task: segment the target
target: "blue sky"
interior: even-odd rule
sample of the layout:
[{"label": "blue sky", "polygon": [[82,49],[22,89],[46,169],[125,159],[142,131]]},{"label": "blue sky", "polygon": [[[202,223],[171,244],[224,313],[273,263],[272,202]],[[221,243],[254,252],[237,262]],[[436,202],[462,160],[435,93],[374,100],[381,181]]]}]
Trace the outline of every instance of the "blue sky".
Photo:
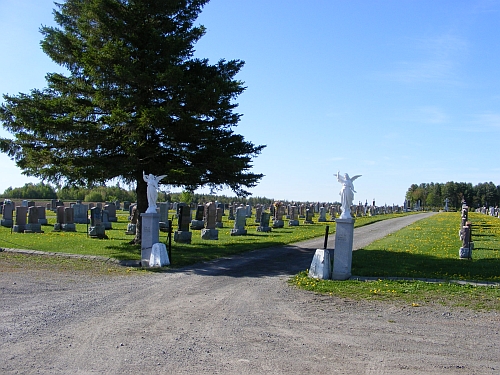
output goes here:
[{"label": "blue sky", "polygon": [[[340,186],[334,175],[338,172],[363,176],[355,181],[355,202],[375,199],[377,204],[402,204],[407,190],[412,183],[451,181],[477,183],[490,181],[499,185],[500,118],[500,1],[390,0],[380,1],[340,0],[212,0],[203,10],[198,21],[207,28],[207,33],[195,46],[197,57],[207,57],[213,64],[222,58],[245,60],[245,65],[237,78],[245,82],[247,89],[238,99],[242,120],[235,130],[254,143],[267,145],[262,154],[253,161],[253,170],[266,175],[252,191],[253,195],[278,199],[320,201],[338,201]],[[52,0],[0,0],[0,93],[14,94],[45,87],[45,73],[62,70],[40,50],[39,25],[53,25]],[[0,191],[36,180],[25,177],[5,155],[0,155],[2,175]],[[0,136],[9,135],[2,128]]]}]

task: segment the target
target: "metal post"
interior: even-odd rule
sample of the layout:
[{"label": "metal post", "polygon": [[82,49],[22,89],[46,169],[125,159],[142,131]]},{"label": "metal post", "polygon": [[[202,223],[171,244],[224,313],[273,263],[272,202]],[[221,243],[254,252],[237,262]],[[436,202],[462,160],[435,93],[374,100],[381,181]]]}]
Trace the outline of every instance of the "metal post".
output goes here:
[{"label": "metal post", "polygon": [[171,264],[172,264],[171,249],[172,230],[172,220],[168,220],[168,256],[170,263]]},{"label": "metal post", "polygon": [[327,249],[328,238],[329,232],[329,227],[328,224],[325,228],[325,234],[324,245],[324,249]]}]

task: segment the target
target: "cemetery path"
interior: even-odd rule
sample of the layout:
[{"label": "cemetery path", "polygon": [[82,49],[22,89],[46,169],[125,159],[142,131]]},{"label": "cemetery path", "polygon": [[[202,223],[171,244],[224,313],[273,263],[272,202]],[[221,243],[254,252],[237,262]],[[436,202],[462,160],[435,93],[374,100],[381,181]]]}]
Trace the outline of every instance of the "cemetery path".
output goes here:
[{"label": "cemetery path", "polygon": [[[323,238],[280,248],[270,248],[162,274],[122,276],[99,276],[30,270],[0,272],[0,374],[94,374],[270,374],[346,373],[359,374],[498,374],[500,370],[500,316],[496,313],[464,311],[435,306],[415,308],[378,302],[356,301],[309,293],[287,286],[288,277],[308,267],[315,249],[323,247]],[[355,230],[355,248],[410,223],[402,219],[385,221]],[[426,216],[422,214],[407,217],[414,221]]]}]

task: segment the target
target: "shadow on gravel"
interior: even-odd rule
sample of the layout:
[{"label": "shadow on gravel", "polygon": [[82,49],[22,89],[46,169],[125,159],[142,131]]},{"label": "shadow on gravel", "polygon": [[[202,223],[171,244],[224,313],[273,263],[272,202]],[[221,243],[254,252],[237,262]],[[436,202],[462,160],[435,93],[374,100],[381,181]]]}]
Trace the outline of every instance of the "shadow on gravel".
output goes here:
[{"label": "shadow on gravel", "polygon": [[185,272],[202,275],[211,276],[248,277],[291,276],[299,272],[309,268],[315,249],[306,248],[290,245],[280,247],[275,247],[248,252],[243,255],[237,255],[230,258],[223,258],[208,262],[173,270],[170,272]]}]

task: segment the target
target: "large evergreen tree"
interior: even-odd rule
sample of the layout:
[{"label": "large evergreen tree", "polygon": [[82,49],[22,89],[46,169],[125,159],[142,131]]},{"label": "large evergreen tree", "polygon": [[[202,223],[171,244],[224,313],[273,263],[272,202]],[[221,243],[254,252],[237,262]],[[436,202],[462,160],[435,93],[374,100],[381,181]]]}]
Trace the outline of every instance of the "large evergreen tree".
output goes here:
[{"label": "large evergreen tree", "polygon": [[0,149],[9,155],[26,174],[70,186],[93,186],[117,177],[129,182],[136,182],[139,212],[147,209],[146,186],[142,172],[168,176],[161,182],[176,186],[183,186],[190,191],[200,186],[220,187],[227,186],[240,196],[249,195],[246,189],[255,185],[263,175],[250,172],[252,158],[259,154],[264,146],[256,146],[231,130],[240,121],[240,114],[233,112],[238,105],[233,101],[244,91],[243,83],[234,78],[244,64],[241,60],[220,61],[212,66],[207,60],[193,57],[193,46],[205,32],[204,26],[195,26],[194,22],[208,0],[67,0],[54,10],[55,21],[60,27],[42,27],[42,50],[54,61],[67,69],[67,74],[46,74],[47,87],[15,96],[4,95],[5,102],[0,108],[0,120],[5,128],[14,135],[14,139],[0,139]]}]

